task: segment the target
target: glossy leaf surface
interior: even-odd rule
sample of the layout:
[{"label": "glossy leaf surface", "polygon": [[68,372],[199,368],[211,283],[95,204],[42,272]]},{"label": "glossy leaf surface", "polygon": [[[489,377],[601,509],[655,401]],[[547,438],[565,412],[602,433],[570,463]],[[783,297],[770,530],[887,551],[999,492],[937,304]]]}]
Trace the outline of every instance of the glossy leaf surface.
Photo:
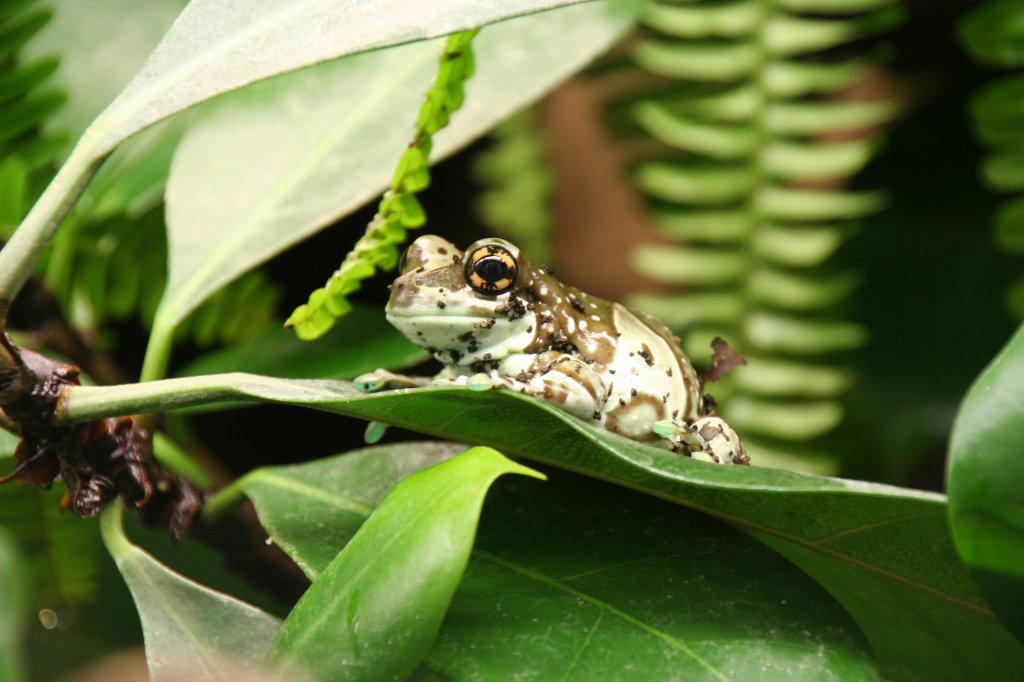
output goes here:
[{"label": "glossy leaf surface", "polygon": [[540,476],[489,448],[474,448],[403,480],[386,497],[335,559],[325,568],[290,613],[273,643],[269,657],[287,677],[306,670],[317,679],[377,680],[406,678],[426,655],[465,568],[473,542],[484,497],[494,480],[506,473]]},{"label": "glossy leaf surface", "polygon": [[[477,392],[444,387],[361,395],[342,382],[287,381],[241,375],[226,375],[224,385],[194,399],[210,400],[215,397],[284,402],[366,418],[449,438],[499,447],[508,452],[608,480],[711,514],[754,533],[814,577],[850,611],[873,646],[884,675],[897,679],[942,679],[953,669],[966,676],[999,678],[1024,667],[1024,648],[999,624],[957,556],[950,537],[944,496],[874,484],[797,474],[757,467],[729,467],[701,463],[615,436],[532,399],[504,391]],[[108,389],[75,389],[66,404],[73,413],[106,391],[104,410],[118,411]],[[174,400],[162,395],[151,403],[166,410]],[[138,386],[125,389],[137,395],[127,403],[139,408]],[[161,382],[168,387],[196,379]]]},{"label": "glossy leaf surface", "polygon": [[970,566],[994,609],[1019,638],[1024,638],[1024,491],[1021,486],[1024,476],[1024,459],[1021,455],[1024,437],[1024,330],[1018,332],[972,387],[961,408],[955,424],[951,445],[947,487],[950,499],[950,515],[955,541],[963,559]]},{"label": "glossy leaf surface", "polygon": [[130,589],[142,623],[151,682],[175,681],[186,679],[219,680],[238,680],[241,675],[253,673],[280,625],[280,621],[262,611],[229,596],[209,589],[170,570],[128,540],[121,526],[121,513],[120,507],[107,511],[100,522],[104,541]]},{"label": "glossy leaf surface", "polygon": [[[555,471],[551,484],[509,479],[498,484],[487,501],[476,548],[437,641],[416,678],[477,679],[745,679],[768,675],[789,679],[878,679],[864,642],[846,613],[818,586],[784,560],[729,527],[703,515],[620,488]],[[250,477],[267,477],[273,486],[269,491],[244,485],[274,539],[314,577],[328,566],[330,555],[345,537],[333,529],[358,525],[364,517],[352,509],[352,492],[360,488],[345,479],[393,481],[409,463],[417,466],[421,455],[393,445],[302,465],[257,470]],[[280,485],[278,477],[303,486]]]}]

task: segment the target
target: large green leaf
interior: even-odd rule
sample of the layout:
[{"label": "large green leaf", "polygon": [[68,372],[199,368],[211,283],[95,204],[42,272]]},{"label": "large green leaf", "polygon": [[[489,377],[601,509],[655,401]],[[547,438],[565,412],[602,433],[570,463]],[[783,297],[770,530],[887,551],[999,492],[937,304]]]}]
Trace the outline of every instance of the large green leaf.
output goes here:
[{"label": "large green leaf", "polygon": [[945,679],[951,676],[1004,680],[1024,667],[1024,648],[997,622],[953,548],[947,523],[944,496],[881,485],[805,475],[756,467],[728,467],[701,463],[616,436],[527,397],[504,391],[477,392],[444,386],[362,396],[344,382],[290,381],[244,375],[225,375],[116,387],[71,389],[64,406],[75,419],[229,399],[284,402],[371,419],[453,439],[494,446],[505,451],[628,486],[716,516],[756,534],[815,578],[851,612],[871,643],[885,675],[894,679]]},{"label": "large green leaf", "polygon": [[71,2],[56,0],[46,0],[42,3],[53,11],[53,18],[26,47],[23,54],[28,58],[40,58],[60,54],[61,61],[52,81],[69,96],[66,104],[47,119],[47,127],[67,133],[72,143],[132,79],[186,4],[188,0],[152,0],[142,3],[131,0],[91,0],[87,2]]},{"label": "large green leaf", "polygon": [[211,590],[168,569],[127,539],[121,526],[122,507],[107,510],[101,520],[102,537],[130,589],[142,623],[151,682],[191,679],[214,680],[238,680],[244,674],[253,672],[280,626],[280,621],[260,610],[224,594]]},{"label": "large green leaf", "polygon": [[22,638],[28,619],[31,589],[30,577],[27,565],[18,547],[6,531],[0,526],[0,665],[0,682],[20,682],[27,679],[22,653]]},{"label": "large green leaf", "polygon": [[[476,547],[436,643],[421,670],[449,679],[767,679],[825,679],[876,679],[877,673],[855,624],[827,594],[785,560],[709,517],[615,487],[563,473],[555,476],[553,485],[510,480],[498,486],[488,499]],[[364,486],[381,489],[424,462],[421,452],[405,446],[390,446],[296,466],[258,469],[247,477],[260,484],[242,484],[273,539],[315,579],[369,513],[375,493],[362,494]]]},{"label": "large green leaf", "polygon": [[427,653],[463,573],[473,543],[482,502],[493,481],[507,472],[540,477],[536,472],[509,460],[491,448],[477,447],[406,478],[393,489],[334,560],[321,573],[288,616],[272,646],[269,656],[290,677],[307,670],[317,679],[373,680],[406,678]]},{"label": "large green leaf", "polygon": [[950,515],[955,541],[963,559],[970,566],[994,609],[1019,638],[1024,638],[1024,490],[1020,487],[1024,477],[1024,334],[1023,327],[979,378],[966,397],[955,423],[951,444],[947,486],[950,500]]},{"label": "large green leaf", "polygon": [[424,442],[377,446],[347,453],[343,456],[318,460],[310,464],[276,467],[262,467],[247,474],[235,483],[252,501],[262,524],[277,544],[313,579],[334,559],[393,486],[410,474],[443,461],[464,450],[464,446],[448,443]]},{"label": "large green leaf", "polygon": [[322,337],[312,342],[299,341],[293,334],[279,328],[270,329],[241,344],[230,346],[201,357],[184,368],[180,375],[189,376],[235,371],[242,371],[291,378],[330,378],[349,379],[379,368],[396,370],[426,360],[429,356],[420,347],[413,344],[386,322],[383,312],[379,307],[356,306],[343,321]]},{"label": "large green leaf", "polygon": [[[166,325],[176,324],[202,300],[241,273],[322,228],[379,194],[386,186],[399,156],[409,141],[422,96],[436,72],[442,41],[433,41],[358,55],[289,75],[243,91],[229,98],[185,136],[174,159],[167,194],[170,255],[170,283],[159,315]],[[630,25],[629,15],[606,3],[593,3],[506,22],[486,28],[474,41],[477,70],[467,87],[466,101],[447,129],[437,135],[432,151],[436,159],[450,154],[553,87],[610,46]]]},{"label": "large green leaf", "polygon": [[516,2],[465,0],[423,3],[406,0],[387,0],[370,4],[352,0],[251,0],[236,2],[229,0],[195,0],[189,3],[137,74],[89,128],[90,146],[98,155],[115,148],[119,142],[154,123],[215,96],[276,75],[349,54],[436,37],[512,17],[579,1],[575,0],[520,0]]}]

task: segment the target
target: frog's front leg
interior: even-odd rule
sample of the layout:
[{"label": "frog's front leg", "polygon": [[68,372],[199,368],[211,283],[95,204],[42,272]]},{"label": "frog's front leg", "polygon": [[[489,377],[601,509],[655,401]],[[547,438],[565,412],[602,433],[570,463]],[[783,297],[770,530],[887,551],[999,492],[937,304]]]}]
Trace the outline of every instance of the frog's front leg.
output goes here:
[{"label": "frog's front leg", "polygon": [[353,380],[354,387],[361,392],[368,393],[384,390],[391,390],[405,388],[415,388],[429,386],[439,380],[453,379],[454,375],[446,368],[434,377],[416,377],[394,373],[383,369],[379,369],[359,376]]},{"label": "frog's front leg", "polygon": [[724,420],[714,414],[695,419],[691,424],[681,425],[675,435],[669,436],[669,440],[699,459],[702,454],[716,463],[748,465],[750,461],[737,434]]},{"label": "frog's front leg", "polygon": [[552,363],[543,365],[530,371],[520,372],[514,376],[491,373],[495,384],[539,399],[582,419],[591,420],[598,418],[607,395],[607,390],[604,380],[587,364],[574,356],[563,356]]}]

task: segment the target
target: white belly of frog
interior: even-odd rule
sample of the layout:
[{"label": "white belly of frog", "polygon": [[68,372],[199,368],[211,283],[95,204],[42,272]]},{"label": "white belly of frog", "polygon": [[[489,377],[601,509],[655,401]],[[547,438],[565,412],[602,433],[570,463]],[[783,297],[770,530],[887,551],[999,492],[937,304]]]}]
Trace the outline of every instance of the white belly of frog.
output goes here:
[{"label": "white belly of frog", "polygon": [[[395,280],[387,310],[389,321],[414,342],[428,349],[445,367],[434,379],[407,377],[379,370],[355,380],[361,390],[421,386],[432,382],[465,385],[478,390],[496,386],[534,397],[611,432],[714,462],[744,464],[749,462],[737,435],[721,418],[706,409],[702,395],[702,383],[669,330],[657,320],[561,284],[547,269],[521,258],[515,246],[498,239],[478,241],[463,254],[450,243],[436,236],[423,236],[408,248],[401,275]],[[742,365],[743,360],[732,354],[729,362]]]}]

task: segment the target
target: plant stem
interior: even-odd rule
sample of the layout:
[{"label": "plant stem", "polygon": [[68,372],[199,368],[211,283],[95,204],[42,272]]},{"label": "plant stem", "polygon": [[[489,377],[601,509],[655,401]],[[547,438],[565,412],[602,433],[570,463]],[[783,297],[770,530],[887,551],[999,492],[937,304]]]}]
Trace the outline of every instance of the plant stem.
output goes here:
[{"label": "plant stem", "polygon": [[223,402],[249,402],[253,400],[238,387],[245,384],[275,382],[274,378],[240,373],[231,373],[171,379],[134,384],[98,387],[72,386],[64,389],[53,419],[59,423],[71,423],[121,415],[164,411],[191,406]]},{"label": "plant stem", "polygon": [[197,462],[181,447],[162,433],[156,432],[153,436],[153,455],[163,465],[173,472],[185,477],[194,484],[202,488],[211,488],[215,486],[215,478]]},{"label": "plant stem", "polygon": [[173,345],[175,325],[166,321],[167,316],[158,311],[149,337],[139,381],[148,382],[159,380],[165,377]]},{"label": "plant stem", "polygon": [[210,524],[218,522],[239,506],[244,503],[246,496],[240,483],[242,479],[238,479],[231,484],[219,490],[208,498],[204,506],[201,517],[203,523]]},{"label": "plant stem", "polygon": [[97,154],[87,137],[83,137],[9,241],[0,252],[0,325],[5,321],[11,302],[30,276],[40,256],[56,231],[70,212],[75,203],[109,153]]}]

